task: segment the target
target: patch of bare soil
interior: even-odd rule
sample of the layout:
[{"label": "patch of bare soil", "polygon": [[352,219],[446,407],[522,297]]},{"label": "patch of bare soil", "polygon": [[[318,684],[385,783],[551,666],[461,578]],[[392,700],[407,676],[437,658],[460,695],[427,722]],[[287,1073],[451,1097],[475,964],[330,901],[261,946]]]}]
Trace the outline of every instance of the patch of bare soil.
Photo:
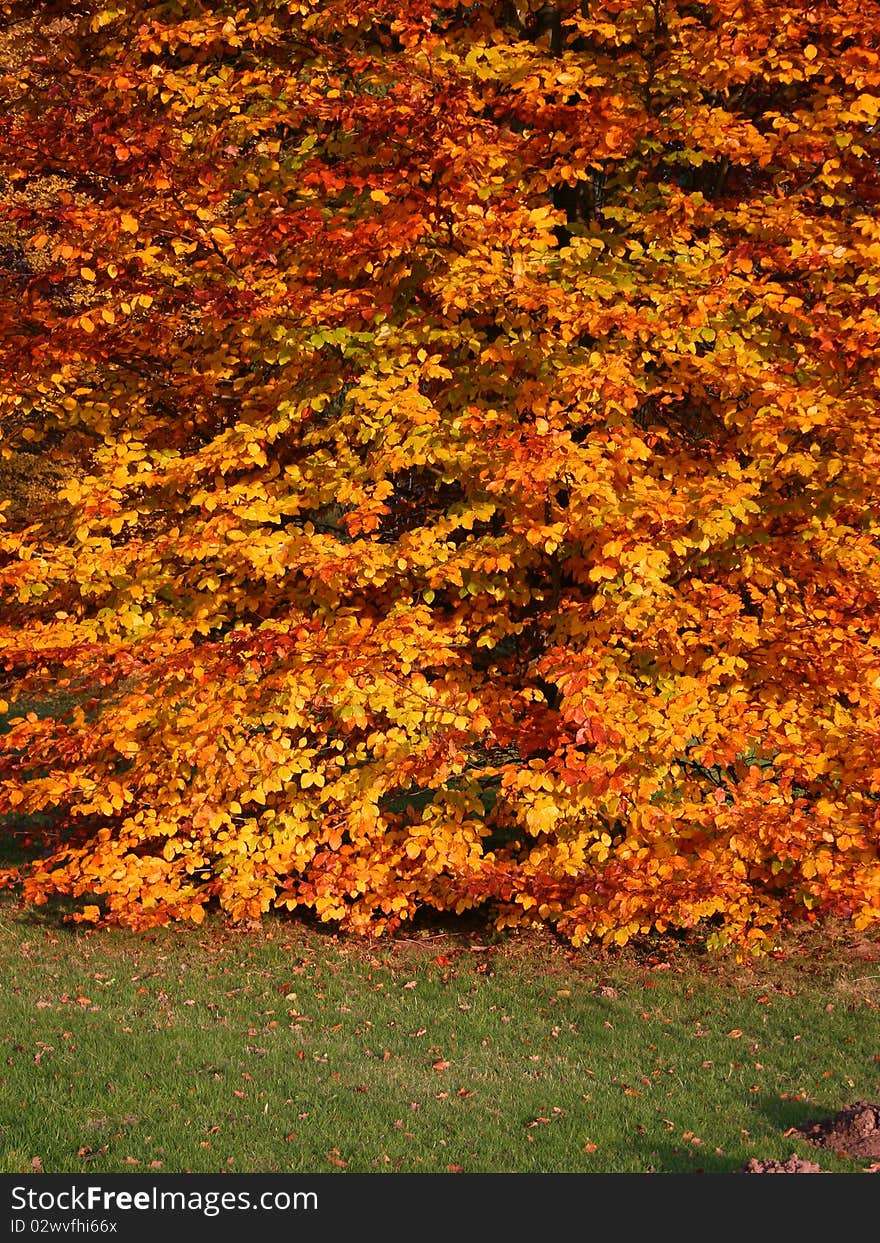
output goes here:
[{"label": "patch of bare soil", "polygon": [[764,1160],[755,1158],[748,1161],[739,1172],[743,1173],[772,1174],[808,1174],[823,1173],[819,1165],[792,1154],[784,1161],[769,1159]]},{"label": "patch of bare soil", "polygon": [[810,1143],[850,1158],[880,1158],[880,1105],[866,1102],[857,1102],[828,1119],[805,1124],[797,1129]]},{"label": "patch of bare soil", "polygon": [[851,946],[849,950],[849,956],[854,959],[861,961],[870,962],[880,961],[880,942],[872,941],[859,941]]}]

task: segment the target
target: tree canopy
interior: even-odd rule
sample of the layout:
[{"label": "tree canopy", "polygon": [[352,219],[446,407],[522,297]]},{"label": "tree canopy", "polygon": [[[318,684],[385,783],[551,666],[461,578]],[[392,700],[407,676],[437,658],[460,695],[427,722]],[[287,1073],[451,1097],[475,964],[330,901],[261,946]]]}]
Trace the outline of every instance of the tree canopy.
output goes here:
[{"label": "tree canopy", "polygon": [[5,877],[33,901],[74,896],[80,919],[141,925],[201,917],[210,902],[238,918],[298,907],[357,931],[392,929],[421,909],[487,908],[500,926],[544,922],[575,943],[702,926],[713,943],[759,947],[781,922],[836,914],[865,927],[880,921],[880,595],[878,467],[880,5],[874,0],[594,0],[543,5],[482,0],[166,0],[6,1],[0,121],[0,447],[13,461],[64,467],[38,505],[6,501],[0,532],[0,687],[11,719],[0,743],[0,813],[53,813],[37,861]]}]

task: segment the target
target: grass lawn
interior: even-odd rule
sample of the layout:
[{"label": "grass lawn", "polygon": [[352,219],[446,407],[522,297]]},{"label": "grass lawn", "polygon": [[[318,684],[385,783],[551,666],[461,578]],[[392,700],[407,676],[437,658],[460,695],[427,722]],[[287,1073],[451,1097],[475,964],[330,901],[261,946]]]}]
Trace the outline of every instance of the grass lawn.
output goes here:
[{"label": "grass lawn", "polygon": [[493,940],[478,932],[414,931],[410,939],[364,943],[277,919],[240,931],[215,918],[202,926],[147,933],[70,930],[42,912],[22,912],[7,894],[0,905],[0,1172],[321,1172],[330,1171],[601,1172],[734,1171],[750,1156],[783,1158],[796,1151],[834,1172],[866,1168],[814,1150],[787,1129],[859,1100],[880,1098],[880,946],[842,930],[830,946],[824,933],[788,945],[783,956],[744,966],[683,947],[610,953],[571,950],[525,935]]}]

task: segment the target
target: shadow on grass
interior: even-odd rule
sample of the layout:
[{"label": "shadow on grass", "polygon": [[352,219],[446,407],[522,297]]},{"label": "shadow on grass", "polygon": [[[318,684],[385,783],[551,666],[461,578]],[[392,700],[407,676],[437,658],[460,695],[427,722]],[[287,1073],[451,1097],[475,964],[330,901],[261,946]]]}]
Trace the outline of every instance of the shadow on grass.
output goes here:
[{"label": "shadow on grass", "polygon": [[[784,1099],[768,1094],[759,1096],[756,1107],[781,1135],[793,1127],[799,1128],[808,1123],[818,1120],[819,1115],[832,1116],[836,1111],[831,1108],[823,1109],[813,1101],[806,1100]],[[802,1140],[802,1137],[792,1136],[792,1140]]]},{"label": "shadow on grass", "polygon": [[642,1168],[648,1173],[667,1174],[703,1174],[734,1173],[739,1171],[742,1163],[739,1159],[712,1152],[689,1150],[669,1144],[660,1144],[646,1140],[640,1143],[632,1143],[630,1147],[632,1152],[640,1156]]}]

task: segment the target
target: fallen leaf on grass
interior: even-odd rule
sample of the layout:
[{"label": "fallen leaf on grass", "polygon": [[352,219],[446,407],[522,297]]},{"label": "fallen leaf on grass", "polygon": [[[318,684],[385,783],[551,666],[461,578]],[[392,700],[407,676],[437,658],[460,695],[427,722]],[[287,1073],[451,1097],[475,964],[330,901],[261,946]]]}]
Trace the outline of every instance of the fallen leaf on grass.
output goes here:
[{"label": "fallen leaf on grass", "polygon": [[597,1145],[592,1142],[588,1142],[583,1147],[583,1151],[591,1154],[597,1152]]},{"label": "fallen leaf on grass", "polygon": [[447,1167],[448,1172],[457,1174],[463,1172],[463,1167],[457,1164],[449,1163]]},{"label": "fallen leaf on grass", "polygon": [[443,1059],[439,1059],[433,1063],[433,1069],[438,1072],[446,1071],[450,1065],[450,1061]]},{"label": "fallen leaf on grass", "polygon": [[327,1160],[332,1164],[340,1168],[345,1168],[348,1164],[347,1160],[342,1159],[337,1148],[335,1148],[330,1150],[327,1155]]},{"label": "fallen leaf on grass", "polygon": [[43,1173],[43,1168],[41,1158],[38,1156],[31,1158],[31,1167],[34,1173]]}]

